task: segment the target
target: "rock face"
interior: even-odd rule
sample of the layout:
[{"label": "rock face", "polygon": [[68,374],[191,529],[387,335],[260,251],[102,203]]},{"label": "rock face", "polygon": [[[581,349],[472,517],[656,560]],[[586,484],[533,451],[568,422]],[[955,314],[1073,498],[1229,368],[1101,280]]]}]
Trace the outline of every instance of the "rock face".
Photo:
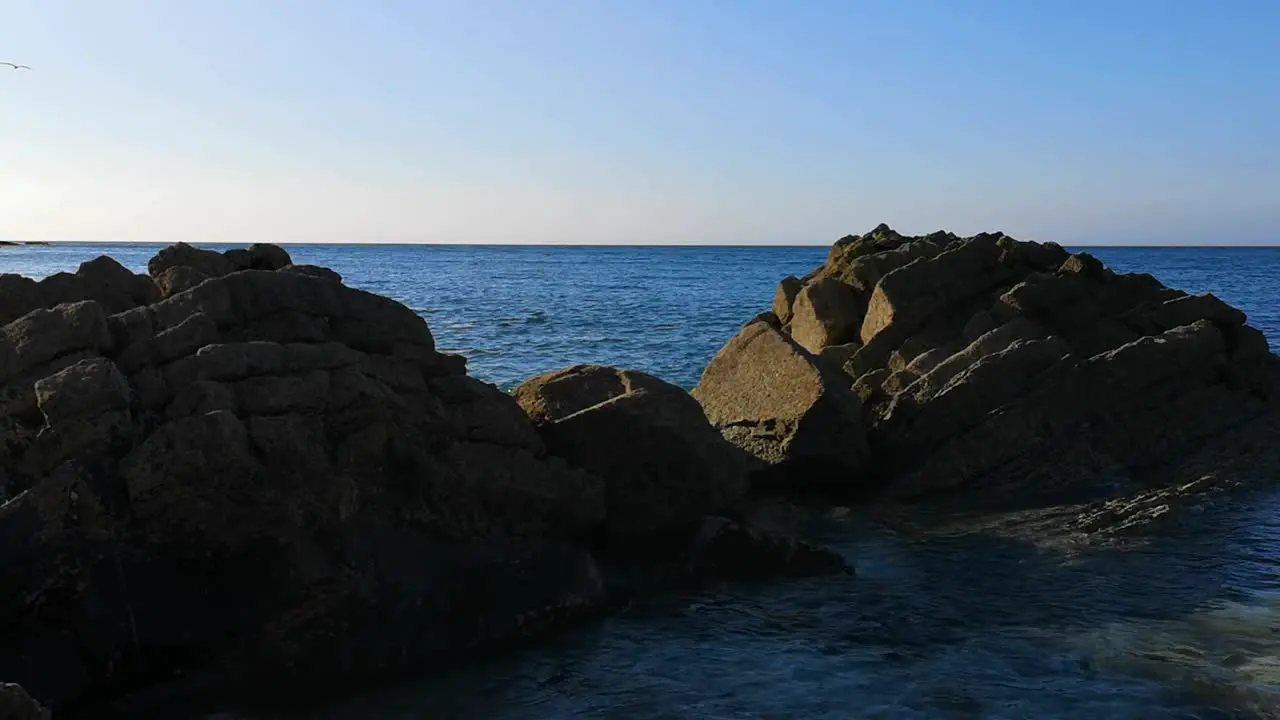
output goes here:
[{"label": "rock face", "polygon": [[133,275],[106,258],[84,264],[77,273],[37,282],[0,276],[0,500],[0,655],[0,678],[16,681],[57,712],[179,674],[222,665],[249,674],[342,657],[370,670],[421,652],[441,654],[535,626],[545,618],[578,611],[598,600],[602,588],[592,558],[572,543],[594,533],[607,518],[603,482],[547,454],[544,442],[513,398],[466,375],[464,361],[439,353],[424,321],[400,303],[344,286],[335,273],[295,267],[284,250],[269,245],[219,253],[175,245],[149,263],[150,277]]},{"label": "rock face", "polygon": [[7,720],[50,720],[52,716],[49,712],[27,694],[21,686],[8,683],[0,683],[0,718]]},{"label": "rock face", "polygon": [[704,515],[727,507],[745,493],[751,458],[725,440],[710,426],[699,404],[682,389],[639,371],[583,365],[538,375],[515,389],[515,398],[537,426],[551,454],[604,480],[606,531],[615,540],[670,531],[697,523]]},{"label": "rock face", "polygon": [[[850,387],[866,418],[865,430],[838,413],[808,427],[814,437],[847,439],[826,444],[829,460],[847,459],[893,500],[932,499],[981,505],[1064,496],[1112,496],[1135,489],[1203,487],[1207,456],[1220,459],[1247,447],[1256,469],[1280,467],[1280,450],[1262,436],[1280,412],[1280,364],[1259,331],[1247,325],[1244,314],[1208,294],[1193,295],[1165,287],[1148,274],[1115,274],[1087,253],[1073,255],[1057,245],[1020,242],[997,232],[962,238],[945,232],[907,238],[882,225],[868,234],[843,238],[798,290],[793,281],[775,298],[773,313],[790,318],[786,326],[751,325],[731,341],[711,363],[695,395],[727,438],[771,460],[780,444],[760,431],[769,419],[794,416],[817,394],[817,384],[795,380],[814,376],[807,353],[816,353],[830,365],[843,359],[844,379],[826,384]],[[805,297],[839,297],[839,301],[803,302]],[[856,438],[865,431],[871,454]]]},{"label": "rock face", "polygon": [[693,393],[711,422],[727,440],[756,458],[769,469],[754,480],[761,485],[797,489],[819,488],[856,490],[863,481],[869,455],[861,407],[847,380],[773,325],[766,322],[750,322],[710,361]]}]

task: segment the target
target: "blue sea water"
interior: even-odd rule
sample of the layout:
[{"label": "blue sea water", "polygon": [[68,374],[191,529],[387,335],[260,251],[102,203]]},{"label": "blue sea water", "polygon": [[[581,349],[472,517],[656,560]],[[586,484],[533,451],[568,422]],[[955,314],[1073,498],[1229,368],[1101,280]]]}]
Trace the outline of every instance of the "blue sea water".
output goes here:
[{"label": "blue sea water", "polygon": [[[729,585],[695,595],[671,597],[564,634],[508,657],[314,708],[302,703],[288,716],[333,719],[482,718],[498,720],[717,718],[1280,718],[1280,494],[1268,491],[1198,516],[1192,524],[1139,545],[1086,549],[1019,532],[1024,517],[987,518],[981,525],[913,531],[849,513],[782,504],[761,521],[830,544],[856,564],[857,578],[826,578],[766,586]],[[468,355],[472,374],[507,388],[541,371],[582,361],[642,368],[690,388],[708,359],[750,317],[768,307],[779,277],[807,272],[825,258],[826,248],[597,248],[312,246],[289,248],[296,261],[333,267],[352,285],[400,299],[428,319],[440,347]],[[1173,287],[1214,293],[1244,310],[1274,343],[1280,338],[1280,249],[1101,248],[1090,250],[1116,270],[1149,272]],[[105,252],[140,271],[157,246],[0,247],[0,271],[45,276]],[[205,717],[263,720],[280,715],[243,707]]]}]

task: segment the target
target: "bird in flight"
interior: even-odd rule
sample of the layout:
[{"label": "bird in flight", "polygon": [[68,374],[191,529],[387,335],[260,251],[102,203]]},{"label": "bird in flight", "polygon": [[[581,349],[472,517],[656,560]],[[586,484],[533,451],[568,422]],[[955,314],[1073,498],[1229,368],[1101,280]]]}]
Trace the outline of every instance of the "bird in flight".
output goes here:
[{"label": "bird in flight", "polygon": [[31,66],[17,64],[10,62],[0,62],[0,65],[8,66],[14,70],[31,70]]}]

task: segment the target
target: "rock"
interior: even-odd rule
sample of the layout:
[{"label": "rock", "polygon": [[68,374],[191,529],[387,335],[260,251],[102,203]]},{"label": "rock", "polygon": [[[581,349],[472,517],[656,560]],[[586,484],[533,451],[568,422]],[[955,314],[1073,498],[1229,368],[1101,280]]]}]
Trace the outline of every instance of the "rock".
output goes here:
[{"label": "rock", "polygon": [[212,276],[199,269],[184,265],[178,265],[166,268],[154,276],[156,284],[160,291],[162,297],[169,297],[195,287]]},{"label": "rock", "polygon": [[732,580],[759,580],[780,577],[803,577],[838,574],[854,574],[853,570],[839,554],[832,550],[761,530],[746,527],[722,517],[710,517],[705,520],[699,530],[691,555],[694,574],[699,577]]},{"label": "rock", "polygon": [[[207,279],[220,277],[243,270],[263,270],[272,271],[285,268],[292,264],[291,258],[283,248],[269,244],[255,244],[246,249],[235,249],[220,253],[216,251],[196,248],[182,242],[162,250],[148,262],[148,271],[159,287],[163,297],[169,297],[195,287]],[[319,274],[314,271],[307,274]]]},{"label": "rock", "polygon": [[711,427],[697,402],[682,389],[640,372],[596,366],[577,366],[535,377],[515,389],[515,398],[536,423],[550,453],[604,480],[606,531],[611,539],[653,535],[691,526],[707,513],[726,508],[746,492],[750,460],[742,451],[728,443]]},{"label": "rock", "polygon": [[644,372],[597,365],[578,365],[541,374],[520,384],[513,392],[516,401],[536,426],[559,420],[619,396],[638,390],[647,390],[662,396],[688,395],[684,391]]},{"label": "rock", "polygon": [[89,301],[97,302],[108,313],[120,312],[158,299],[158,289],[148,276],[134,274],[110,257],[103,256],[82,263],[76,273],[59,273],[38,282],[21,276],[4,274],[0,275],[0,326],[38,309],[50,309],[59,304]]},{"label": "rock", "polygon": [[813,356],[774,327],[760,323],[746,327],[712,358],[693,393],[713,425],[729,440],[776,471],[765,476],[790,487],[823,487],[847,490],[858,489],[869,456],[859,401],[849,388],[847,378],[816,363]]},{"label": "rock", "polygon": [[343,282],[341,274],[328,268],[312,265],[288,265],[280,269],[286,272],[291,272],[325,279],[339,283]]},{"label": "rock", "polygon": [[802,281],[793,275],[788,275],[779,283],[772,306],[772,311],[777,318],[780,324],[785,324],[791,321],[792,310],[796,297],[803,286]]},{"label": "rock", "polygon": [[249,246],[247,250],[250,260],[248,268],[260,270],[279,270],[292,265],[292,260],[288,252],[275,244],[257,243]]},{"label": "rock", "polygon": [[[155,302],[137,304],[145,287],[103,261],[52,283],[0,281],[0,305],[36,306],[0,327],[0,575],[0,676],[18,682],[54,712],[76,712],[125,692],[209,671],[264,678],[301,669],[336,672],[437,660],[589,610],[600,600],[600,578],[582,543],[606,523],[605,483],[547,453],[545,443],[514,398],[466,375],[465,359],[439,353],[425,321],[400,303],[345,286],[329,272],[299,271],[280,248],[261,246],[221,253],[179,246],[162,251],[148,266],[160,282],[144,278]],[[711,457],[707,438],[728,448],[703,420],[701,436],[679,437],[712,477],[727,477],[727,464]],[[45,299],[89,280],[121,292],[43,307]],[[660,412],[644,416],[639,428],[678,427],[701,408],[686,395],[673,420]]]},{"label": "rock", "polygon": [[836,279],[822,277],[812,281],[801,289],[795,297],[793,315],[790,321],[790,334],[795,341],[810,352],[817,354],[827,347],[856,341],[858,329],[862,322],[863,311],[853,290]]},{"label": "rock", "polygon": [[[1190,466],[1226,487],[1258,472],[1207,473],[1196,448],[1223,447],[1226,437],[1239,436],[1266,468],[1273,462],[1255,428],[1273,426],[1280,408],[1280,363],[1243,313],[1209,294],[1192,295],[1165,287],[1149,274],[1115,274],[1089,253],[1069,254],[1058,245],[1020,242],[997,232],[962,239],[948,233],[906,238],[883,225],[867,235],[842,238],[811,277],[836,279],[867,305],[855,347],[822,352],[831,363],[841,361],[863,412],[869,440],[869,457],[856,445],[846,452],[870,469],[867,482],[888,501],[941,503],[975,508],[1068,501],[1113,503],[1101,523],[1144,527],[1136,487],[1156,498],[1169,496],[1174,478],[1182,478],[1177,495],[1203,494],[1200,484],[1187,485]],[[709,418],[729,436],[749,437],[766,407],[785,407],[788,400],[759,392],[755,413],[718,414],[715,403],[704,402]],[[772,387],[795,361],[776,350],[776,356],[738,387]],[[797,301],[790,327],[769,336],[777,342],[808,340]],[[766,336],[760,325],[731,340],[722,353],[738,359],[746,339]],[[741,374],[756,365],[737,359],[716,369],[715,376]],[[828,437],[847,432],[845,421],[825,422]],[[1129,478],[1119,485],[1106,478]]]},{"label": "rock", "polygon": [[178,267],[187,267],[207,278],[223,276],[244,268],[224,254],[216,251],[197,248],[185,243],[178,243],[163,249],[148,262],[147,271],[153,277],[158,277],[171,268]]},{"label": "rock", "polygon": [[0,683],[0,718],[7,720],[51,720],[52,715],[25,692],[21,686],[9,683]]}]

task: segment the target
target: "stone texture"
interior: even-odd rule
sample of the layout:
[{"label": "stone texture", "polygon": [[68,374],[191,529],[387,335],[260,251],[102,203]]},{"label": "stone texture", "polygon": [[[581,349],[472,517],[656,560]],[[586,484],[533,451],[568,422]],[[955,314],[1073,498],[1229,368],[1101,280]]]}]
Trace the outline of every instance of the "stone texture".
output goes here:
[{"label": "stone texture", "polygon": [[[1168,288],[1147,273],[1115,274],[1089,253],[1070,254],[1056,244],[1019,242],[998,232],[962,238],[946,232],[907,238],[882,225],[869,233],[843,238],[832,248],[826,263],[807,277],[836,279],[866,304],[855,350],[822,351],[828,362],[841,361],[864,415],[870,453],[856,446],[846,454],[869,465],[868,481],[890,502],[927,502],[984,507],[1102,497],[1112,509],[1080,527],[1098,528],[1129,512],[1132,526],[1144,526],[1138,490],[1154,498],[1200,494],[1202,475],[1227,488],[1240,478],[1280,470],[1263,435],[1280,411],[1280,363],[1243,313],[1210,294],[1191,294]],[[707,402],[708,414],[728,436],[743,435],[773,408],[776,415],[789,401],[760,391],[751,411],[736,422]],[[1264,471],[1208,472],[1198,457],[1210,447],[1248,447]],[[731,364],[754,369],[753,380],[734,387],[772,387],[796,365],[786,352],[776,351],[767,362]],[[774,343],[801,340],[795,317]],[[721,354],[742,356],[745,330]],[[827,435],[845,433],[845,422],[828,424]],[[765,336],[762,326],[752,326],[752,339]],[[1187,467],[1201,468],[1199,476],[1187,477]]]},{"label": "stone texture", "polygon": [[762,322],[745,327],[710,361],[693,393],[711,422],[730,441],[775,470],[768,481],[790,487],[815,486],[852,490],[860,486],[868,455],[861,409],[844,376],[822,366],[813,356],[780,331]]},{"label": "stone texture", "polygon": [[790,325],[790,335],[800,345],[814,354],[820,353],[824,348],[856,341],[864,310],[853,290],[839,281],[828,277],[819,277],[804,286],[796,295]]},{"label": "stone texture", "polygon": [[264,677],[325,661],[334,669],[382,668],[531,631],[549,620],[580,612],[600,600],[601,584],[592,559],[575,543],[594,534],[607,520],[604,482],[547,454],[544,442],[513,397],[465,375],[465,360],[437,353],[430,330],[418,315],[397,302],[344,286],[334,272],[300,271],[281,248],[258,246],[223,253],[175,245],[148,264],[156,282],[99,260],[60,280],[0,282],[0,434],[0,654],[0,678],[16,681],[57,713],[78,711],[84,702],[211,668]]},{"label": "stone texture", "polygon": [[515,398],[537,424],[550,453],[604,480],[607,533],[611,539],[647,536],[691,526],[706,514],[726,508],[746,492],[751,458],[724,440],[708,422],[699,404],[684,390],[638,371],[596,366],[577,366],[531,378],[515,390]]},{"label": "stone texture", "polygon": [[771,310],[781,325],[790,322],[794,303],[798,294],[803,286],[802,280],[790,274],[780,282],[776,291]]},{"label": "stone texture", "polygon": [[0,274],[0,325],[8,323],[34,310],[51,308],[59,304],[87,301],[97,302],[110,314],[158,300],[159,290],[150,277],[134,274],[110,257],[101,256],[81,264],[75,273],[59,273],[39,281],[13,274]]}]

